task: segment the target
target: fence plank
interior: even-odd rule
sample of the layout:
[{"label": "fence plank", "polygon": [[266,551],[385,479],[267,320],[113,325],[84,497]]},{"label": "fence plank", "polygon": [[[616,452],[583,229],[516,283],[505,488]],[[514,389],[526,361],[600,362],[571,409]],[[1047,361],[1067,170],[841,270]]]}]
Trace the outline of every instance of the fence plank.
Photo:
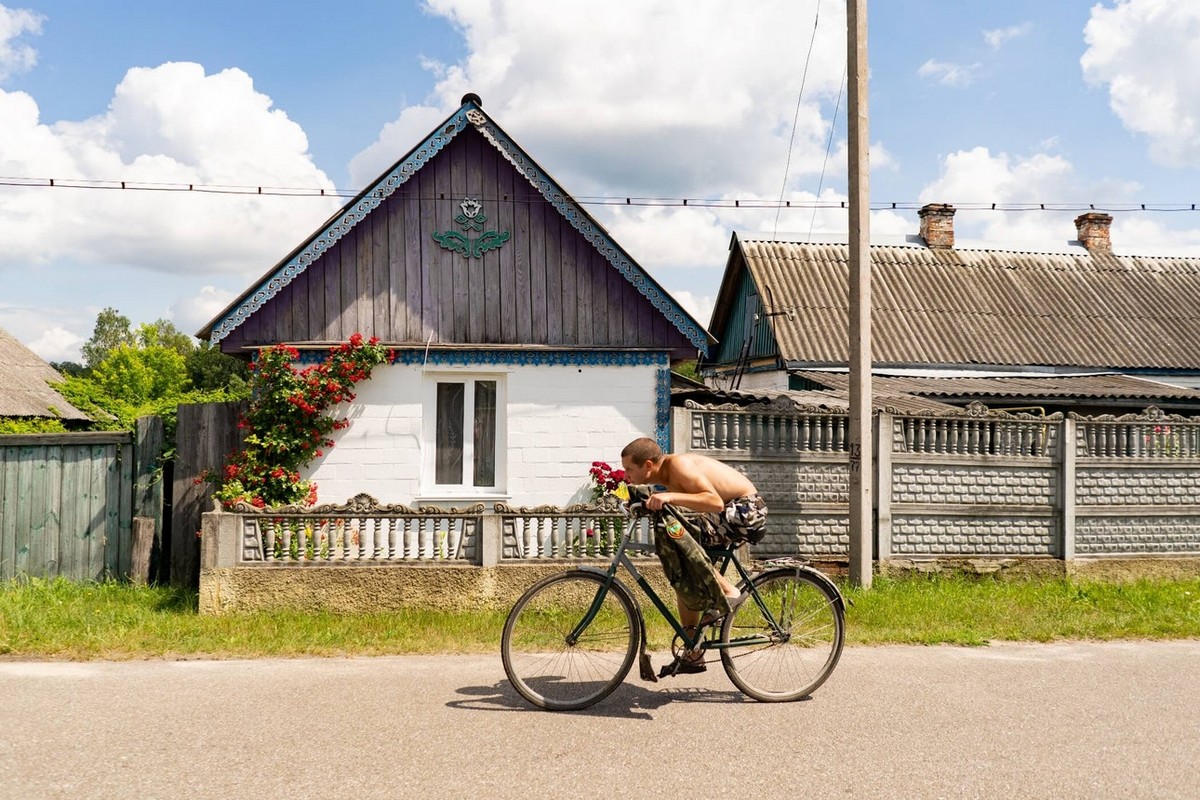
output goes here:
[{"label": "fence plank", "polygon": [[173,487],[172,523],[167,557],[170,563],[170,581],[173,586],[199,586],[200,549],[196,533],[200,529],[201,514],[211,508],[211,489],[205,484],[196,485],[195,481],[208,469],[221,469],[228,455],[241,445],[242,435],[237,426],[237,420],[247,406],[244,402],[182,405],[178,409],[177,452]]}]

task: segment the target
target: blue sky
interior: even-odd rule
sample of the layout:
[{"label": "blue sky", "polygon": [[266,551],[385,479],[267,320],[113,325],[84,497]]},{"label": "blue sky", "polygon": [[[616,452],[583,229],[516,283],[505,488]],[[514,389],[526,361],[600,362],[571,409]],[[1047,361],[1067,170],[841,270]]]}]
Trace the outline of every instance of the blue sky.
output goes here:
[{"label": "blue sky", "polygon": [[[489,114],[575,196],[815,201],[833,205],[846,198],[845,4],[842,0],[758,2],[615,0],[590,4],[530,0],[325,3],[265,0],[162,2],[0,0],[0,178],[15,184],[41,179],[359,190],[422,139],[470,90],[479,93]],[[1014,204],[1043,203],[1114,208],[1113,243],[1118,253],[1200,255],[1200,218],[1195,211],[1126,210],[1134,205],[1192,204],[1200,155],[1200,4],[1154,0],[962,2],[874,0],[869,5],[872,234],[881,237],[917,232],[917,213],[903,204],[954,202],[958,238],[1002,247],[1058,248],[1074,236],[1074,210],[1016,211]],[[76,360],[101,308],[113,306],[137,323],[166,317],[194,332],[317,227],[340,203],[315,197],[275,198],[0,185],[0,325],[49,360]],[[698,208],[588,205],[622,245],[702,322],[708,321],[733,231],[836,234],[846,231],[846,212],[836,207],[776,209]]]}]

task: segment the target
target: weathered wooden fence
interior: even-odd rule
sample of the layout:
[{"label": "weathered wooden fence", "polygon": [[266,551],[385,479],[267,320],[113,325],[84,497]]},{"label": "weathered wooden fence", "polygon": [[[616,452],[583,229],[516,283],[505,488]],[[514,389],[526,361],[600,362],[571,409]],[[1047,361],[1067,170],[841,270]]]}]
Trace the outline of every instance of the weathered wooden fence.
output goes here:
[{"label": "weathered wooden fence", "polygon": [[[95,432],[0,436],[0,580],[29,576],[91,580],[112,577],[146,578],[154,531],[161,529],[163,494],[158,470],[163,434],[161,420],[155,417],[138,420],[136,434]],[[145,522],[135,527],[144,534],[134,539],[135,519]]]},{"label": "weathered wooden fence", "polygon": [[200,543],[197,535],[201,528],[201,515],[211,509],[211,489],[206,483],[197,483],[206,470],[222,470],[228,456],[241,445],[242,435],[236,423],[248,404],[241,402],[182,405],[178,407],[177,442],[173,476],[171,519],[171,536],[167,546],[169,557],[169,579],[172,585],[197,586],[199,581],[200,557]]}]

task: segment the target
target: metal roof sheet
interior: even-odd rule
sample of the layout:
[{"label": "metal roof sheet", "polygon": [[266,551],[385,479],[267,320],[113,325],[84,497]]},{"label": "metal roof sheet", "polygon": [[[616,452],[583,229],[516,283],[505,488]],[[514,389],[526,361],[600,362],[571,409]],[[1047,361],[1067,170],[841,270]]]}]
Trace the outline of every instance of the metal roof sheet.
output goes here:
[{"label": "metal roof sheet", "polygon": [[[875,394],[912,394],[927,397],[971,397],[1110,398],[1153,400],[1162,399],[1186,399],[1200,401],[1200,391],[1123,374],[1101,374],[1097,375],[1073,375],[993,377],[872,376],[872,389]],[[839,392],[848,388],[849,376],[846,372],[798,371],[791,373]]]},{"label": "metal roof sheet", "polygon": [[[872,359],[876,364],[1009,365],[1075,366],[1102,369],[1200,369],[1200,258],[1093,255],[1085,251],[1045,253],[962,249],[935,250],[919,245],[872,245]],[[784,362],[834,365],[848,362],[848,245],[808,243],[736,238],[735,245],[760,291],[770,288],[776,310],[793,309],[796,314],[769,317]],[[722,310],[718,308],[712,327],[716,331]]]}]

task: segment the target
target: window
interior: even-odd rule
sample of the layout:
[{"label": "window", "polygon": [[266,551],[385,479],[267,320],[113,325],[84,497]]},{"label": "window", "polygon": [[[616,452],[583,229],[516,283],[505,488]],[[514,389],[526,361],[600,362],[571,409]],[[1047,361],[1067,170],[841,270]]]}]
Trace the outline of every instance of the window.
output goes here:
[{"label": "window", "polygon": [[432,435],[427,437],[432,455],[432,479],[436,488],[493,491],[501,488],[498,457],[503,421],[500,415],[501,381],[495,376],[479,377],[439,376],[433,383],[431,418],[427,416]]}]

